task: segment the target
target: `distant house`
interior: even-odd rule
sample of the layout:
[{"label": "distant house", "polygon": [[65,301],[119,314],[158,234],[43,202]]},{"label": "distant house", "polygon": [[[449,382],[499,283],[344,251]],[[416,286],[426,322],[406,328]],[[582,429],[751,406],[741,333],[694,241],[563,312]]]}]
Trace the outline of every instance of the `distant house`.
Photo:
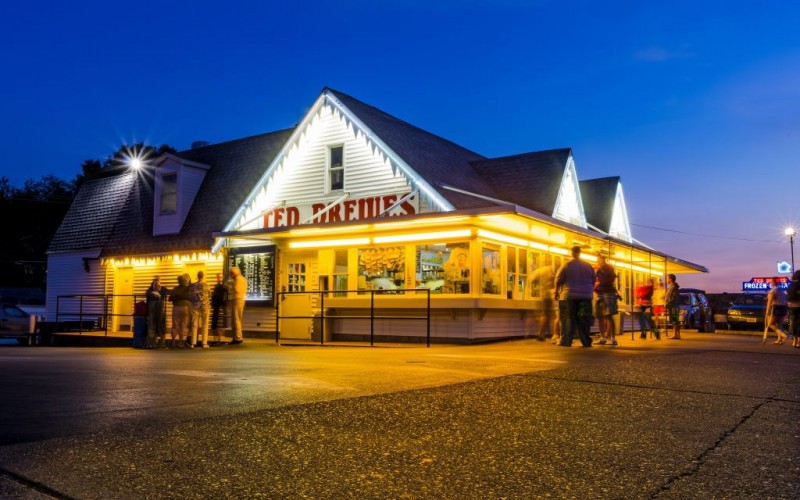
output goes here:
[{"label": "distant house", "polygon": [[107,307],[113,330],[129,329],[133,295],[141,297],[155,274],[174,284],[177,274],[202,270],[212,279],[235,265],[243,270],[249,286],[244,328],[251,332],[272,332],[279,328],[283,338],[310,339],[320,335],[320,313],[330,320],[324,334],[337,339],[364,339],[372,324],[377,336],[416,339],[425,331],[418,322],[395,319],[367,322],[372,306],[393,311],[390,317],[415,316],[427,310],[427,290],[431,293],[431,333],[435,340],[466,342],[531,334],[530,312],[542,304],[529,279],[543,255],[558,266],[573,245],[581,245],[588,261],[605,252],[617,266],[624,291],[644,276],[707,271],[702,266],[677,259],[637,243],[631,236],[621,185],[617,177],[580,182],[571,149],[557,149],[490,159],[414,126],[340,92],[325,88],[295,128],[161,156],[145,168],[85,183],[49,247],[47,317],[80,311],[103,317]]}]

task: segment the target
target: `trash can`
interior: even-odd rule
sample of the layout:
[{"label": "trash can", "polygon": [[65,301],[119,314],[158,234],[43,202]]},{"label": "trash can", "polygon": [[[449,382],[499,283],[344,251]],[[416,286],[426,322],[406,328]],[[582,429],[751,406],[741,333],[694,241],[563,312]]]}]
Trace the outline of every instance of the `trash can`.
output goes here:
[{"label": "trash can", "polygon": [[144,348],[146,345],[147,330],[146,317],[146,301],[142,301],[135,304],[134,308],[133,325],[133,348]]}]

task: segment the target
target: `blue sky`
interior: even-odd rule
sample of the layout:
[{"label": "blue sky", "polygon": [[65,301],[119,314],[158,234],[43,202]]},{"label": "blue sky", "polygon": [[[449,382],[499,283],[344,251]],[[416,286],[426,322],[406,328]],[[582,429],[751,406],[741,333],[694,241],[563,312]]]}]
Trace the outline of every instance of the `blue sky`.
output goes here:
[{"label": "blue sky", "polygon": [[710,268],[710,275],[680,277],[681,285],[736,292],[749,277],[775,275],[777,260],[789,260],[789,243],[782,230],[791,223],[800,228],[800,74],[800,4],[789,2],[702,1],[654,2],[465,1],[211,2],[63,2],[34,0],[6,5],[0,24],[0,43],[4,48],[0,142],[4,174],[16,185],[49,173],[72,180],[86,158],[104,159],[122,144],[140,140],[185,149],[195,140],[219,142],[293,126],[327,85],[489,157],[571,146],[580,178],[621,175],[635,237],[665,252]]}]

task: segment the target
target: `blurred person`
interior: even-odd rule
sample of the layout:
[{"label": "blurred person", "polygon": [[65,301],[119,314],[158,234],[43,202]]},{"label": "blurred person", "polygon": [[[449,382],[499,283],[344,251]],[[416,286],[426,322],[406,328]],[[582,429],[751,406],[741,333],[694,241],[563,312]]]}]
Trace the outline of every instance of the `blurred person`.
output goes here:
[{"label": "blurred person", "polygon": [[197,271],[197,279],[190,287],[192,294],[191,325],[189,340],[189,344],[190,348],[194,348],[199,339],[198,334],[202,338],[201,343],[202,348],[208,348],[208,335],[209,295],[208,286],[204,279],[204,271]]},{"label": "blurred person", "polygon": [[595,306],[595,315],[597,316],[599,325],[599,337],[598,344],[604,345],[608,342],[615,347],[618,343],[615,337],[616,333],[616,326],[614,316],[618,313],[617,298],[618,294],[615,284],[617,275],[613,266],[607,262],[606,256],[602,254],[598,256],[598,264],[595,270],[596,278],[594,289],[596,295]]},{"label": "blurred person", "polygon": [[646,278],[644,282],[636,286],[635,291],[635,302],[639,312],[640,338],[646,340],[648,331],[652,331],[656,339],[660,339],[660,332],[654,322],[653,314],[654,306],[653,302],[654,286],[657,278]]},{"label": "blurred person", "polygon": [[673,334],[672,339],[679,340],[681,339],[680,332],[680,300],[679,285],[674,274],[667,274],[667,287],[664,298],[667,315],[668,327],[670,322],[673,328]]},{"label": "blurred person", "polygon": [[571,252],[573,258],[562,265],[556,274],[555,281],[555,300],[559,301],[559,316],[561,324],[561,338],[558,345],[568,347],[572,345],[573,336],[577,333],[581,342],[584,347],[592,347],[592,340],[588,333],[592,320],[592,306],[593,290],[596,276],[594,268],[580,258],[581,254],[581,246],[573,246]]},{"label": "blurred person", "polygon": [[[665,296],[666,291],[664,285],[660,277],[652,277],[653,288],[652,305],[653,322],[656,330],[659,330],[659,322],[660,318],[666,318],[666,317]],[[666,319],[665,320],[663,326],[666,331]]]},{"label": "blurred person", "polygon": [[167,298],[168,290],[160,284],[160,276],[155,276],[150,286],[146,291],[147,325],[147,340],[145,348],[157,348],[164,340],[166,321],[164,310],[164,300]]},{"label": "blurred person", "polygon": [[553,266],[545,259],[550,259],[550,256],[539,255],[538,260],[542,261],[544,265],[537,268],[532,275],[532,285],[538,288],[539,296],[542,302],[543,309],[538,316],[538,335],[537,340],[543,341],[548,337],[552,336],[554,339],[558,337],[554,327],[554,275]]},{"label": "blurred person", "polygon": [[232,330],[232,335],[231,345],[241,344],[243,342],[242,323],[243,314],[245,306],[245,300],[247,288],[247,283],[239,268],[235,266],[230,269],[230,281],[229,294],[231,306]]},{"label": "blurred person", "polygon": [[[228,300],[228,291],[223,283],[221,274],[216,274],[217,282],[213,290],[211,297],[212,316],[211,325],[211,330],[216,338],[216,342],[222,342],[224,327],[224,310]],[[222,312],[223,317],[220,316]]]},{"label": "blurred person", "polygon": [[789,286],[786,293],[789,312],[789,316],[790,334],[793,340],[792,346],[795,348],[800,348],[800,271],[795,271],[793,275]]},{"label": "blurred person", "polygon": [[764,332],[763,342],[766,343],[768,332],[771,329],[775,331],[778,337],[774,344],[781,345],[788,338],[788,334],[782,327],[788,313],[788,302],[787,295],[779,286],[777,280],[771,279],[771,287],[767,297],[766,314],[765,321],[767,325]]},{"label": "blurred person", "polygon": [[192,304],[191,299],[191,288],[190,290],[191,279],[189,275],[185,273],[177,277],[178,285],[171,291],[169,299],[173,304],[172,315],[172,326],[170,348],[183,348],[189,325]]}]

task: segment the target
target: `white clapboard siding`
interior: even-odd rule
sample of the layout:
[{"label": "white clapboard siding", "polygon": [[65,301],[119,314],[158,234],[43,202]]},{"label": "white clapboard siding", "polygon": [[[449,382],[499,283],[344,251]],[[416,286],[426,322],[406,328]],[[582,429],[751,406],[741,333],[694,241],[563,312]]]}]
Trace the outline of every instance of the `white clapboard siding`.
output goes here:
[{"label": "white clapboard siding", "polygon": [[472,313],[472,335],[471,339],[475,340],[484,339],[501,338],[517,336],[523,336],[526,334],[527,316],[524,310],[502,310],[488,309],[482,319],[479,318],[479,312],[475,310]]},{"label": "white clapboard siding", "polygon": [[[133,297],[124,300],[131,302],[145,300],[145,295],[155,276],[159,276],[161,285],[170,290],[178,285],[177,277],[187,272],[191,277],[192,281],[196,280],[197,271],[202,270],[205,275],[204,279],[208,285],[210,294],[216,282],[216,274],[222,274],[223,261],[213,261],[202,263],[185,262],[159,259],[155,264],[128,267],[133,269]],[[109,270],[107,274],[107,279],[106,290],[114,290],[117,274],[122,267],[108,266]],[[171,327],[171,303],[167,302],[167,326]],[[133,310],[132,304],[123,305],[122,301],[116,301],[117,307],[126,310]],[[137,258],[147,258],[147,256],[137,256]]]},{"label": "white clapboard siding", "polygon": [[309,135],[309,141],[303,143],[289,164],[289,171],[285,172],[279,194],[276,195],[279,200],[285,200],[290,204],[316,203],[335,200],[339,195],[325,192],[327,148],[331,146],[344,145],[345,177],[344,191],[350,192],[350,199],[394,193],[405,193],[410,191],[409,185],[403,177],[393,173],[391,167],[375,155],[362,137],[356,138],[355,134],[338,118],[331,113],[329,108],[325,107],[323,112],[313,123],[313,133]]},{"label": "white clapboard siding", "polygon": [[[48,254],[48,266],[45,321],[56,321],[57,297],[69,295],[103,295],[105,291],[105,267],[98,258],[99,249],[83,251]],[[81,306],[78,299],[65,299],[60,299],[58,309],[62,319],[77,319],[77,314]],[[90,316],[94,319],[103,314],[103,301],[96,299],[84,299],[83,310],[84,315]],[[65,313],[76,313],[75,317],[71,316],[67,318],[63,317]]]},{"label": "white clapboard siding", "polygon": [[[397,320],[384,320],[376,319],[374,323],[374,335],[379,336],[385,336],[415,338],[425,339],[426,335],[426,319],[410,319],[410,318],[424,318],[426,314],[426,309],[383,309],[375,311],[376,316],[382,316],[405,317],[409,319]],[[431,310],[431,337],[435,339],[469,339],[471,325],[470,320],[471,316],[469,311]],[[332,315],[333,333],[337,336],[369,336],[370,332],[369,310],[337,308],[337,314],[344,316],[363,316],[358,319],[337,319]]]},{"label": "white clapboard siding", "polygon": [[276,324],[275,307],[263,306],[246,305],[244,313],[242,329],[246,332],[268,332],[273,333],[276,329]]}]

